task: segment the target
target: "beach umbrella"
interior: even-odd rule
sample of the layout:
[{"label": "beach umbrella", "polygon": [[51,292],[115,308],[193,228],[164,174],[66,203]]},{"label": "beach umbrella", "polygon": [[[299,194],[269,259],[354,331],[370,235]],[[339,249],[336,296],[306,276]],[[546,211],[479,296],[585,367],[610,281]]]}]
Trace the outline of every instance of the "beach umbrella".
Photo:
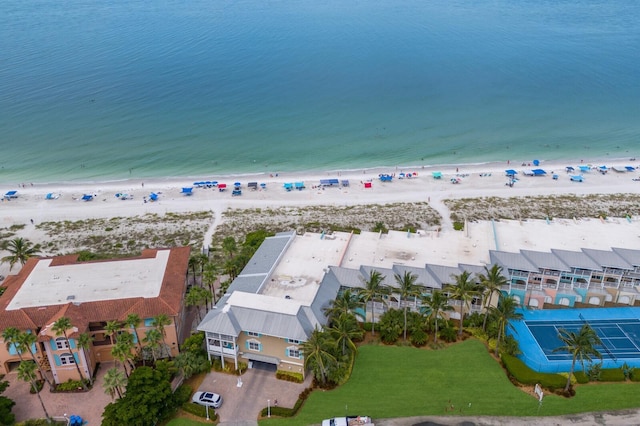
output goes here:
[{"label": "beach umbrella", "polygon": [[533,165],[535,166],[539,166],[540,162],[540,161],[536,159],[534,160],[533,161]]},{"label": "beach umbrella", "polygon": [[240,182],[236,182],[235,181],[234,186],[239,187],[241,186],[241,183]]}]

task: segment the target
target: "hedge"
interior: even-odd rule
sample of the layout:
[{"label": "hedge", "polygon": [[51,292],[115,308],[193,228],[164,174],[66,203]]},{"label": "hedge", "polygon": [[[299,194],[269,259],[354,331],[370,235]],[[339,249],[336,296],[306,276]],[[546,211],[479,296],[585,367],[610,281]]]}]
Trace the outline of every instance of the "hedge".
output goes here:
[{"label": "hedge", "polygon": [[[189,413],[202,418],[206,418],[206,409],[204,406],[191,402],[187,402],[181,405],[181,409]],[[209,418],[212,420],[217,420],[217,415],[214,409],[210,407],[209,412]]]},{"label": "hedge", "polygon": [[625,377],[623,371],[619,368],[612,369],[602,369],[600,373],[600,381],[605,382],[616,382],[625,381]]},{"label": "hedge", "polygon": [[567,379],[558,374],[550,373],[540,373],[533,370],[528,367],[519,359],[504,353],[502,356],[502,360],[507,370],[519,383],[532,385],[538,383],[542,386],[548,388],[561,388],[565,386]]},{"label": "hedge", "polygon": [[300,373],[291,372],[278,370],[276,373],[276,378],[282,380],[297,383],[302,383],[304,382],[304,378],[302,374]]}]

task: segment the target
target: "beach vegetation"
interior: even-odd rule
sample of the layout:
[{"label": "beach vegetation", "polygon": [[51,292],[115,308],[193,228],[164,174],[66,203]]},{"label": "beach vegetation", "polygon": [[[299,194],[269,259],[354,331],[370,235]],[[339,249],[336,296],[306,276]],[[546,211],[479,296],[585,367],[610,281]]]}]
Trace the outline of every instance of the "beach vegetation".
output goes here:
[{"label": "beach vegetation", "polygon": [[444,204],[449,208],[451,221],[463,223],[465,219],[469,221],[496,220],[502,219],[513,220],[538,219],[542,220],[549,219],[579,220],[583,218],[604,219],[615,217],[626,217],[631,212],[635,212],[640,201],[640,194],[596,194],[580,195],[568,194],[566,195],[532,196],[518,197],[487,197],[452,199],[443,200]]}]

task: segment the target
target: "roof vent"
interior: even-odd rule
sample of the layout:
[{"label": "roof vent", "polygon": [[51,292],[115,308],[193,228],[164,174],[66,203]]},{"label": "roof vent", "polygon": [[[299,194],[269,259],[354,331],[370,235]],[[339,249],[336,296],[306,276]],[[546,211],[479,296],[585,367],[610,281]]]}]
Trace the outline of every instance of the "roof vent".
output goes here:
[{"label": "roof vent", "polygon": [[70,295],[68,296],[67,296],[66,300],[75,300],[75,295]]},{"label": "roof vent", "polygon": [[285,295],[285,299],[291,299],[291,296],[289,295]]}]

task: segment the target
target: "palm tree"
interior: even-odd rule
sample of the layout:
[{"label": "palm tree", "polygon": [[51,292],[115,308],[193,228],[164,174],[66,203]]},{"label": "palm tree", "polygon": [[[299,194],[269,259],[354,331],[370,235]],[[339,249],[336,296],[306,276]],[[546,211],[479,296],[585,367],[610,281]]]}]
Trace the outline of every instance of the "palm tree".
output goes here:
[{"label": "palm tree", "polygon": [[483,331],[486,331],[486,325],[489,312],[489,307],[494,294],[500,296],[502,287],[508,284],[507,279],[502,275],[503,269],[500,265],[494,264],[490,269],[486,266],[484,267],[485,273],[477,276],[483,289],[484,305],[485,313],[483,323]]},{"label": "palm tree", "polygon": [[192,287],[188,292],[185,298],[185,306],[195,306],[197,312],[198,322],[202,321],[201,320],[201,305],[207,306],[212,297],[211,293],[207,290],[201,287]]},{"label": "palm tree", "polygon": [[[82,333],[78,336],[77,343],[78,348],[83,350],[84,354],[84,358],[87,359],[87,353],[92,347],[93,338],[90,334],[86,333]],[[87,368],[88,372],[89,380],[91,386],[93,386],[93,375],[91,371]]]},{"label": "palm tree", "polygon": [[17,353],[19,357],[20,361],[25,361],[22,355],[22,351],[20,345],[20,337],[22,333],[20,330],[14,327],[8,327],[3,330],[2,335],[4,341],[8,352],[13,347]]},{"label": "palm tree", "polygon": [[498,356],[500,343],[503,341],[506,334],[507,326],[514,330],[515,329],[511,321],[520,321],[524,316],[520,313],[516,312],[518,305],[515,299],[510,296],[500,296],[499,302],[497,307],[491,308],[492,313],[496,318],[498,325],[498,336],[495,351],[495,355]]},{"label": "palm tree", "polygon": [[354,315],[350,313],[343,312],[338,317],[333,319],[331,327],[327,330],[334,340],[336,345],[340,347],[343,355],[347,354],[348,350],[353,354],[357,353],[357,348],[354,342],[354,340],[363,338],[363,332],[359,327]]},{"label": "palm tree", "polygon": [[450,284],[445,287],[450,294],[450,298],[460,301],[460,319],[458,336],[462,336],[463,328],[464,308],[469,306],[469,304],[473,297],[478,294],[476,284],[471,279],[471,275],[468,271],[464,271],[460,274],[451,276],[455,279],[455,284]]},{"label": "palm tree", "polygon": [[363,302],[359,293],[355,293],[350,289],[346,289],[338,294],[337,298],[331,301],[329,306],[324,311],[330,322],[337,318],[343,314],[349,314],[364,319],[361,314],[357,313],[357,309],[363,306]]},{"label": "palm tree", "polygon": [[34,362],[35,362],[41,377],[45,380],[51,389],[53,389],[54,385],[49,379],[38,362],[35,355],[35,351],[32,350],[32,347],[37,344],[37,337],[35,334],[27,332],[19,333],[17,341],[19,346],[19,353],[25,350],[29,352]]},{"label": "palm tree", "polygon": [[21,362],[17,370],[18,379],[30,383],[31,387],[35,390],[44,412],[48,423],[51,423],[51,418],[45,406],[40,394],[38,390],[36,371],[36,363],[30,360],[26,361],[21,361]]},{"label": "palm tree", "polygon": [[188,268],[191,269],[193,278],[193,286],[197,285],[196,284],[196,269],[199,265],[199,260],[198,256],[194,255],[191,255],[188,262]]},{"label": "palm tree", "polygon": [[132,313],[127,315],[123,323],[128,327],[132,329],[138,346],[138,350],[141,351],[142,347],[141,341],[138,334],[137,329],[142,322],[142,321],[138,314]]},{"label": "palm tree", "polygon": [[372,302],[372,334],[375,335],[375,302],[378,301],[384,302],[383,296],[389,294],[389,288],[382,284],[386,277],[376,270],[372,270],[369,275],[368,279],[364,280],[365,287],[359,290],[360,295],[362,300],[365,305],[365,318],[366,316],[366,307],[368,302]]},{"label": "palm tree", "polygon": [[215,288],[214,287],[216,282],[218,278],[218,266],[214,263],[208,262],[204,265],[203,276],[203,282],[209,289],[213,297],[213,304],[217,303],[216,296]]},{"label": "palm tree", "polygon": [[66,317],[61,317],[56,321],[54,323],[52,329],[56,334],[56,336],[63,335],[65,339],[67,347],[71,352],[74,363],[84,390],[87,391],[88,389],[83,379],[84,379],[78,364],[75,360],[75,357],[71,348],[71,345],[67,334],[67,330],[72,328],[72,325],[70,319]]},{"label": "palm tree", "polygon": [[166,344],[166,332],[165,327],[172,323],[171,319],[165,314],[160,314],[152,318],[153,320],[152,325],[161,333],[163,346],[163,351],[167,349],[167,355],[170,360],[171,358],[171,353]]},{"label": "palm tree", "polygon": [[588,324],[584,324],[578,333],[562,328],[558,329],[558,338],[562,341],[564,345],[554,349],[553,352],[567,352],[572,355],[572,362],[566,385],[564,389],[567,393],[571,384],[571,378],[574,372],[576,361],[579,359],[584,370],[584,360],[592,362],[592,355],[602,360],[602,354],[594,346],[603,344],[597,334]]},{"label": "palm tree", "polygon": [[225,254],[230,258],[228,259],[233,259],[234,255],[237,251],[237,244],[235,238],[231,236],[227,237],[225,237],[222,242],[222,249]]},{"label": "palm tree", "polygon": [[425,313],[435,321],[434,343],[437,343],[438,329],[438,318],[444,318],[444,313],[453,310],[453,306],[449,305],[449,300],[445,293],[439,290],[435,290],[431,295],[424,296],[422,300],[423,306],[421,310],[424,314]]},{"label": "palm tree", "polygon": [[127,379],[120,370],[114,367],[110,369],[105,373],[104,378],[103,386],[105,389],[105,393],[109,394],[113,400],[116,393],[118,395],[118,399],[122,397],[122,390],[126,387]]},{"label": "palm tree", "polygon": [[[407,271],[405,271],[402,275],[395,273],[394,277],[398,286],[398,291],[400,296],[400,300],[406,300],[405,301],[411,297],[418,297],[421,293],[421,288],[416,283],[418,276]],[[404,309],[404,318],[403,339],[406,343],[407,325],[407,304],[405,303]]]},{"label": "palm tree", "polygon": [[117,337],[118,333],[122,328],[121,324],[119,321],[111,320],[112,321],[107,321],[105,329],[105,335],[109,336],[111,341],[112,345],[116,343],[117,341]]},{"label": "palm tree", "polygon": [[146,334],[142,341],[151,349],[151,353],[155,364],[157,360],[157,352],[160,346],[160,342],[162,341],[162,335],[160,331],[154,328],[155,329],[150,329],[146,331]]},{"label": "palm tree", "polygon": [[130,356],[131,346],[126,343],[126,339],[120,340],[112,347],[111,351],[111,355],[122,364],[123,369],[125,374],[128,379],[129,373],[126,366],[126,362]]},{"label": "palm tree", "polygon": [[327,379],[330,369],[334,368],[338,363],[337,358],[331,353],[335,346],[335,342],[331,340],[329,335],[320,331],[319,329],[315,329],[309,337],[307,341],[303,342],[300,346],[304,356],[304,367],[313,371],[316,379],[323,385],[327,383]]},{"label": "palm tree", "polygon": [[10,255],[3,257],[0,261],[9,263],[11,271],[15,264],[19,262],[23,266],[29,258],[38,254],[38,250],[37,246],[33,246],[29,241],[20,237],[9,241],[6,248],[10,253]]}]

